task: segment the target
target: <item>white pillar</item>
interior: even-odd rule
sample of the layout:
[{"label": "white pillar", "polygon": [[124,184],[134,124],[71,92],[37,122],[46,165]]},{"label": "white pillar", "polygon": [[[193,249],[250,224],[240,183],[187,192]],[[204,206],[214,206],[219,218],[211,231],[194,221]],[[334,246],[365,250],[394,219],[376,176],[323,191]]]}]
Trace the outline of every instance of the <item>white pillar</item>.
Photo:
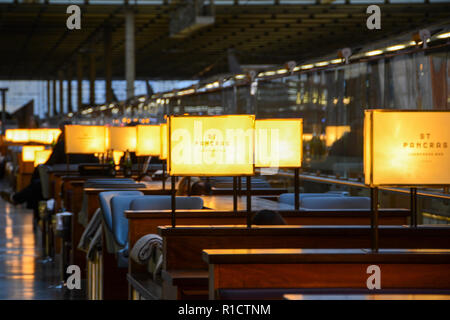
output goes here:
[{"label": "white pillar", "polygon": [[125,10],[125,67],[126,89],[126,95],[127,99],[132,98],[134,95],[135,68],[135,29],[134,12],[130,7]]}]

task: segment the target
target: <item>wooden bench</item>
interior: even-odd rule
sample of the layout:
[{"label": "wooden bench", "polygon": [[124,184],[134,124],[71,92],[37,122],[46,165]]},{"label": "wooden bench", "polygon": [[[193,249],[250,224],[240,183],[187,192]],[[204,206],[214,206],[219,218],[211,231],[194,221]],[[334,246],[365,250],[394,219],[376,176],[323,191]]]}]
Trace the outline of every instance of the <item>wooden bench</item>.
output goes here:
[{"label": "wooden bench", "polygon": [[221,290],[260,289],[291,288],[353,288],[366,289],[368,276],[367,267],[371,265],[379,265],[381,272],[381,290],[388,289],[411,289],[416,291],[434,289],[450,290],[450,276],[448,272],[450,265],[450,250],[384,249],[375,254],[368,249],[205,249],[203,253],[203,260],[208,263],[209,275],[209,299],[221,299]]},{"label": "wooden bench", "polygon": [[[228,211],[233,207],[229,197],[219,197],[203,197],[205,206],[215,210],[181,210],[176,213],[177,224],[182,225],[239,225],[246,224],[247,216],[247,212],[243,211],[233,212]],[[337,225],[355,225],[364,224],[368,225],[370,222],[370,211],[346,210],[312,211],[303,211],[297,212],[282,210],[280,212],[288,224],[293,225],[320,225],[324,224]],[[129,223],[129,245],[131,249],[138,239],[147,234],[152,233],[157,233],[158,226],[171,224],[171,220],[172,214],[171,210],[162,210],[158,211],[148,210],[146,211],[125,211],[125,215]],[[401,209],[380,209],[380,225],[397,224],[399,225],[406,224],[409,214],[409,210]],[[279,208],[285,208],[290,206],[255,197],[254,196],[253,203],[256,210],[260,210],[264,208],[278,211]],[[143,269],[140,267],[132,264],[132,268]],[[214,219],[209,221],[204,221],[205,217]],[[218,207],[226,209],[224,210],[217,210]]]},{"label": "wooden bench", "polygon": [[[207,298],[208,279],[207,266],[202,259],[202,249],[231,248],[361,248],[370,246],[370,228],[366,226],[304,226],[254,227],[249,229],[244,226],[180,226],[173,228],[166,226],[160,226],[157,231],[163,239],[164,261],[162,280],[159,284],[162,288],[162,298],[173,299],[201,297]],[[388,248],[412,248],[416,247],[427,248],[450,248],[450,228],[442,227],[420,227],[416,229],[405,227],[381,226],[380,231],[380,246]],[[129,275],[141,277],[145,270],[136,268],[134,262],[130,260]],[[189,221],[188,217],[182,221]],[[195,296],[190,296],[193,292]]]}]

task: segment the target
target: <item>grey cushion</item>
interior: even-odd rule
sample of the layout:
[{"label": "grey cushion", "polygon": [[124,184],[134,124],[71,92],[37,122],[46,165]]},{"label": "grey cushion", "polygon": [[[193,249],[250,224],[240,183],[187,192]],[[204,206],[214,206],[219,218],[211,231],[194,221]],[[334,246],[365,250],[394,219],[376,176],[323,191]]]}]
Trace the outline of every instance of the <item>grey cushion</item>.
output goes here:
[{"label": "grey cushion", "polygon": [[[136,199],[131,203],[130,210],[169,210],[172,208],[171,203],[171,196],[147,196],[140,198]],[[194,209],[199,209],[203,208],[203,202],[202,198],[198,197],[180,197],[176,196],[176,210],[181,209],[185,210]]]},{"label": "grey cushion", "polygon": [[108,252],[117,252],[112,229],[112,218],[111,203],[111,199],[115,196],[121,195],[134,196],[141,196],[144,194],[139,191],[128,191],[119,190],[115,191],[111,191],[103,192],[99,193],[100,206],[102,214],[105,233],[106,239],[106,245]]},{"label": "grey cushion", "polygon": [[[328,197],[337,197],[342,196],[345,194],[327,193],[300,193],[299,196],[300,204],[305,198],[310,197],[317,197],[321,198]],[[279,202],[291,205],[295,205],[295,200],[294,193],[284,193],[279,196]]]},{"label": "grey cushion", "polygon": [[301,207],[305,209],[370,209],[370,197],[309,197],[302,200]]}]

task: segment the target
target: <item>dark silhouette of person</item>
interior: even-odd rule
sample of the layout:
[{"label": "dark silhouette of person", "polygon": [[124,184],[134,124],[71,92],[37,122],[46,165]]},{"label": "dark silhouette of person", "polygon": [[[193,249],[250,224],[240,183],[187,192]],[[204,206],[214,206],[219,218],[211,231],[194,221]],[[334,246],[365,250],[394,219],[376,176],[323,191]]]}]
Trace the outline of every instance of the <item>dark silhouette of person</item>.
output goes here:
[{"label": "dark silhouette of person", "polygon": [[[38,210],[38,202],[44,200],[42,193],[42,187],[38,168],[36,167],[33,172],[31,179],[30,184],[25,187],[21,190],[15,193],[2,190],[1,195],[3,199],[15,205],[19,204],[26,203],[28,209],[33,209],[35,223],[37,223],[39,219]],[[98,159],[94,155],[76,154],[72,154],[67,157],[65,151],[65,133],[64,126],[72,123],[65,121],[60,126],[61,132],[50,156],[45,165],[66,164],[68,159],[70,164],[89,163],[97,163]]]},{"label": "dark silhouette of person", "polygon": [[252,224],[257,225],[285,225],[287,224],[283,217],[277,212],[270,210],[260,210],[262,211],[258,211],[253,217],[252,220]]}]

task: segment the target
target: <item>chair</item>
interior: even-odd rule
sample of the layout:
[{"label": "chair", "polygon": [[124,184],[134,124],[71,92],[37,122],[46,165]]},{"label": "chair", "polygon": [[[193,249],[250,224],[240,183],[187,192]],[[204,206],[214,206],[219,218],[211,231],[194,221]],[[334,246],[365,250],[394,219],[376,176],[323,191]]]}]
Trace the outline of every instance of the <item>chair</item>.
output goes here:
[{"label": "chair", "polygon": [[[145,188],[147,185],[140,183],[136,183],[131,179],[87,179],[84,185],[85,188],[97,188],[110,189],[110,191],[117,190],[128,190],[132,189]],[[83,194],[82,207],[78,215],[78,222],[86,227],[88,223],[87,210],[88,202],[86,194]]]},{"label": "chair", "polygon": [[[133,196],[120,194],[122,195],[115,196],[111,199],[112,221],[112,233],[114,237],[116,248],[122,248],[120,251],[115,251],[118,255],[119,266],[127,267],[128,263],[127,259],[128,255],[128,221],[124,215],[124,211],[129,210],[171,210],[171,196],[161,196],[153,195],[133,197]],[[198,197],[176,197],[176,208],[185,210],[190,209],[199,209],[203,208],[203,200]]]},{"label": "chair", "polygon": [[114,253],[119,249],[114,241],[113,229],[112,224],[112,215],[111,200],[116,196],[125,196],[134,198],[139,196],[143,196],[143,193],[139,191],[127,191],[119,190],[117,191],[111,191],[103,192],[99,193],[100,208],[101,210],[105,229],[106,241],[106,245],[108,252]]}]

